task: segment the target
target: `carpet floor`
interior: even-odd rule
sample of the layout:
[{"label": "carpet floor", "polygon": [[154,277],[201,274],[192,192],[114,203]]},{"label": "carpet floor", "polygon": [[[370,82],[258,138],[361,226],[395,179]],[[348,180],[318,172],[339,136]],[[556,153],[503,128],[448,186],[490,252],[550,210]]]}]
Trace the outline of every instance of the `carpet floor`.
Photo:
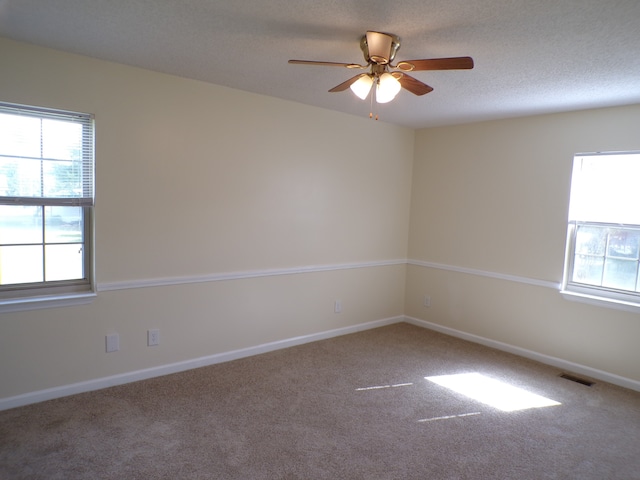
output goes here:
[{"label": "carpet floor", "polygon": [[[640,479],[640,393],[598,381],[590,387],[561,377],[558,369],[408,324],[401,323],[220,364],[0,412],[0,478],[5,479],[368,479],[582,479]],[[549,406],[519,404],[509,408],[510,393],[504,385],[548,399]],[[459,379],[467,390],[474,385],[482,398],[470,397],[437,381]],[[488,396],[497,393],[497,406]]]}]

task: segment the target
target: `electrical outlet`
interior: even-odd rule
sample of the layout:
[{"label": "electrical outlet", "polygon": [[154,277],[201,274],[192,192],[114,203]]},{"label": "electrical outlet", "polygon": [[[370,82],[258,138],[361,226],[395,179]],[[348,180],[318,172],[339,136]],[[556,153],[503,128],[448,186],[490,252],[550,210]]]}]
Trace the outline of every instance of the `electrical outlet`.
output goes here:
[{"label": "electrical outlet", "polygon": [[341,300],[336,300],[334,304],[334,313],[341,313],[342,311],[342,304]]},{"label": "electrical outlet", "polygon": [[152,330],[148,330],[148,346],[155,346],[159,345],[159,340],[160,342],[159,335],[159,329],[150,329]]},{"label": "electrical outlet", "polygon": [[431,307],[431,300],[430,296],[425,295],[423,299],[423,305],[426,307]]},{"label": "electrical outlet", "polygon": [[119,335],[116,333],[112,334],[108,334],[106,337],[106,352],[109,353],[114,352],[119,350]]}]

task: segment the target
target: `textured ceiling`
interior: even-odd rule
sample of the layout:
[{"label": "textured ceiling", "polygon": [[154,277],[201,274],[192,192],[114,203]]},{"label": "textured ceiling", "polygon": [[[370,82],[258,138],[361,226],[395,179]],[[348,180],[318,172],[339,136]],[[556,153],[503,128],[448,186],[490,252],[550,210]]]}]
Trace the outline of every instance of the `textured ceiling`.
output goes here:
[{"label": "textured ceiling", "polygon": [[354,74],[345,68],[291,65],[286,60],[295,59],[363,63],[358,41],[367,29],[399,34],[402,42],[395,60],[460,56],[472,56],[476,64],[473,70],[413,73],[415,77],[434,87],[434,91],[420,98],[404,90],[392,103],[379,106],[380,120],[416,128],[541,113],[640,103],[640,0],[431,0],[369,1],[359,0],[0,0],[0,36],[94,57],[366,117],[369,112],[369,101],[358,100],[350,91],[331,93],[326,92]]}]

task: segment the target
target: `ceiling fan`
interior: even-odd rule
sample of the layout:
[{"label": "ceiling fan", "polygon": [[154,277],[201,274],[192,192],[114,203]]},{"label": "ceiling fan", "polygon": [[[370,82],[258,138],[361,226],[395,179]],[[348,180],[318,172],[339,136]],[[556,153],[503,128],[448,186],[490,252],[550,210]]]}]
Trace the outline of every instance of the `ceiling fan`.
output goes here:
[{"label": "ceiling fan", "polygon": [[376,103],[386,103],[392,100],[402,88],[416,95],[420,96],[433,91],[432,87],[411,76],[406,72],[433,70],[471,69],[474,65],[473,59],[469,57],[461,57],[409,60],[403,60],[394,65],[392,63],[400,46],[400,39],[397,35],[381,32],[367,31],[360,41],[360,47],[364,55],[366,65],[347,63],[300,60],[289,60],[290,64],[312,65],[344,67],[351,69],[369,70],[358,74],[329,90],[329,92],[340,92],[350,88],[360,98],[364,100],[368,95],[370,91],[375,91]]}]

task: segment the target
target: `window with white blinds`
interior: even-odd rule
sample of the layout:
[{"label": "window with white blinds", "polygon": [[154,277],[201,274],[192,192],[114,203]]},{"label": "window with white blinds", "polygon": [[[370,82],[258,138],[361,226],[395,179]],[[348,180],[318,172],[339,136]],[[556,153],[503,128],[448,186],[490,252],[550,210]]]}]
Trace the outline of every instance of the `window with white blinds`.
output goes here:
[{"label": "window with white blinds", "polygon": [[617,152],[577,155],[574,159],[570,196],[569,218],[563,287],[563,292],[640,307],[640,152]]},{"label": "window with white blinds", "polygon": [[45,295],[65,295],[92,290],[92,224],[94,201],[94,120],[92,115],[34,107],[0,103],[0,304]]}]

